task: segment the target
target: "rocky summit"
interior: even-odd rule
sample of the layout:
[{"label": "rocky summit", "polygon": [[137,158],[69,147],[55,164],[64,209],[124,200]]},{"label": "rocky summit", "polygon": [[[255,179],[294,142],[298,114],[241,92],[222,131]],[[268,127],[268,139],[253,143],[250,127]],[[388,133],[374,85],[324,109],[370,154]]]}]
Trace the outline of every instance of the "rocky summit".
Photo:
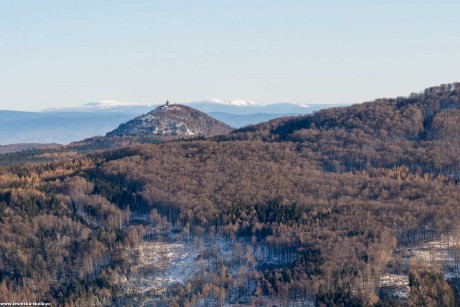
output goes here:
[{"label": "rocky summit", "polygon": [[233,128],[209,116],[202,112],[187,106],[176,104],[171,104],[167,103],[160,106],[148,113],[135,118],[134,119],[122,124],[118,128],[106,134],[109,136],[161,136],[184,137],[209,136],[229,133]]}]

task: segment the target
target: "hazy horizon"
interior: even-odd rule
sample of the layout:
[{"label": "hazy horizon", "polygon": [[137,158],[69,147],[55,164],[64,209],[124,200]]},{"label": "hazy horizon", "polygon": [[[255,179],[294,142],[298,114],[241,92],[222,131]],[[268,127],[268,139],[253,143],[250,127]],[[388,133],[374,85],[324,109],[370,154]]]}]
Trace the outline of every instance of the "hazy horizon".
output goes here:
[{"label": "hazy horizon", "polygon": [[[26,110],[28,109],[1,108],[0,111],[36,112],[65,111],[67,110],[74,111],[79,109],[84,110],[96,109],[97,108],[102,109],[107,108],[107,109],[119,107],[146,107],[150,106],[154,107],[164,104],[166,100],[155,102],[143,102],[108,100],[102,100],[100,101],[92,101],[79,104],[63,105],[40,109]],[[261,102],[249,101],[247,105],[237,103],[240,101],[248,101],[239,99],[231,100],[223,100],[215,98],[205,99],[187,101],[173,101],[167,100],[172,104],[185,104],[183,105],[206,103],[204,104],[209,104],[209,103],[218,105],[229,106],[237,108],[243,107],[268,107],[272,105],[285,104],[291,104],[306,108],[318,106],[345,106],[351,104],[346,102],[340,103],[313,103],[308,105],[290,101],[285,101],[266,103]],[[222,102],[215,102],[220,101]]]},{"label": "hazy horizon", "polygon": [[345,2],[293,1],[234,1],[225,4],[212,1],[80,1],[76,4],[53,1],[19,1],[3,1],[0,5],[0,34],[3,43],[0,52],[0,109],[35,111],[104,100],[133,101],[160,103],[166,99],[176,102],[214,98],[229,100],[243,99],[265,104],[289,101],[304,105],[321,104],[358,103],[381,97],[404,96],[431,86],[458,81],[460,43],[455,32],[460,26],[456,13],[460,7],[459,1],[389,1],[378,3],[354,0]]}]

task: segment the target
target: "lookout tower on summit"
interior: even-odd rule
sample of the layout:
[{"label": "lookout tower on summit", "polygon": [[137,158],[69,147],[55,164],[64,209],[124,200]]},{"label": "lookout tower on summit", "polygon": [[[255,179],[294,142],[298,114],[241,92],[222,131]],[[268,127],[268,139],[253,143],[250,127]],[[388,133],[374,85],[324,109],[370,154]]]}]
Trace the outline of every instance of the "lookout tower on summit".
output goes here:
[{"label": "lookout tower on summit", "polygon": [[165,106],[169,106],[169,100],[167,100],[165,104]]}]

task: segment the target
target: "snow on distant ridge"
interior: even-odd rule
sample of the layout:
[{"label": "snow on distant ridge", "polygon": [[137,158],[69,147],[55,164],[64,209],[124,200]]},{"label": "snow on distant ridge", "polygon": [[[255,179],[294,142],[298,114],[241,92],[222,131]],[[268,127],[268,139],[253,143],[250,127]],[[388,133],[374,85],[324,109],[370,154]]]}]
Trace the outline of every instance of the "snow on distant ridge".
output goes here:
[{"label": "snow on distant ridge", "polygon": [[213,98],[209,99],[200,99],[202,100],[184,102],[184,104],[194,104],[207,103],[220,104],[238,106],[256,106],[254,105],[264,106],[261,104],[257,104],[256,102],[249,100],[238,99],[232,100],[225,100]]},{"label": "snow on distant ridge", "polygon": [[225,100],[213,98],[209,99],[200,99],[202,100],[184,102],[184,104],[215,104],[232,106],[241,107],[264,107],[272,105],[283,104],[287,104],[294,105],[305,108],[310,108],[311,106],[310,105],[302,104],[290,101],[286,102],[276,103],[258,103],[254,101],[250,100],[237,99],[231,100]]},{"label": "snow on distant ridge", "polygon": [[[115,110],[118,108],[141,107],[155,107],[163,104],[164,102],[157,103],[147,102],[129,102],[113,100],[103,100],[90,102],[80,105],[69,105],[62,107],[51,108],[43,110],[46,112],[71,111],[75,112],[80,111],[86,112],[93,111]],[[227,100],[213,98],[209,99],[205,99],[183,102],[177,102],[173,101],[170,103],[176,103],[194,106],[205,105],[213,105],[239,108],[266,107],[271,106],[271,104],[258,103],[254,101],[241,99]],[[293,102],[286,102],[284,103],[303,108],[309,108],[310,106]]]}]

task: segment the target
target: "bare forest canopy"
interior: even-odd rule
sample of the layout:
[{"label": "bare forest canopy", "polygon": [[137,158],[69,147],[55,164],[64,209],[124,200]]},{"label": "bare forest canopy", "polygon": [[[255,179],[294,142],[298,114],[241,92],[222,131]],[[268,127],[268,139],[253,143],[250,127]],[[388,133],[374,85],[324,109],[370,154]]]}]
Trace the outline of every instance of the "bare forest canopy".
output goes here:
[{"label": "bare forest canopy", "polygon": [[[193,239],[205,245],[214,238],[264,247],[270,255],[287,258],[284,262],[262,261],[234,271],[211,253],[199,256],[216,260],[216,269],[193,275],[185,285],[177,285],[162,294],[161,301],[172,306],[219,305],[230,303],[265,306],[267,298],[280,305],[309,300],[318,305],[335,306],[386,306],[402,304],[413,306],[436,304],[453,306],[455,300],[451,285],[447,284],[441,269],[412,261],[403,269],[409,277],[410,295],[403,299],[380,296],[379,281],[388,268],[396,250],[413,246],[424,240],[454,234],[459,230],[460,204],[460,83],[430,88],[421,93],[394,99],[382,99],[348,107],[323,110],[311,115],[278,119],[211,138],[138,145],[91,153],[85,156],[67,151],[42,151],[41,155],[49,154],[54,162],[24,163],[2,167],[0,175],[0,301],[42,301],[71,306],[137,305],[142,297],[127,288],[133,261],[130,251],[147,236],[150,228],[160,224],[178,230],[177,241]],[[132,215],[147,216],[147,225],[132,224]]]}]

